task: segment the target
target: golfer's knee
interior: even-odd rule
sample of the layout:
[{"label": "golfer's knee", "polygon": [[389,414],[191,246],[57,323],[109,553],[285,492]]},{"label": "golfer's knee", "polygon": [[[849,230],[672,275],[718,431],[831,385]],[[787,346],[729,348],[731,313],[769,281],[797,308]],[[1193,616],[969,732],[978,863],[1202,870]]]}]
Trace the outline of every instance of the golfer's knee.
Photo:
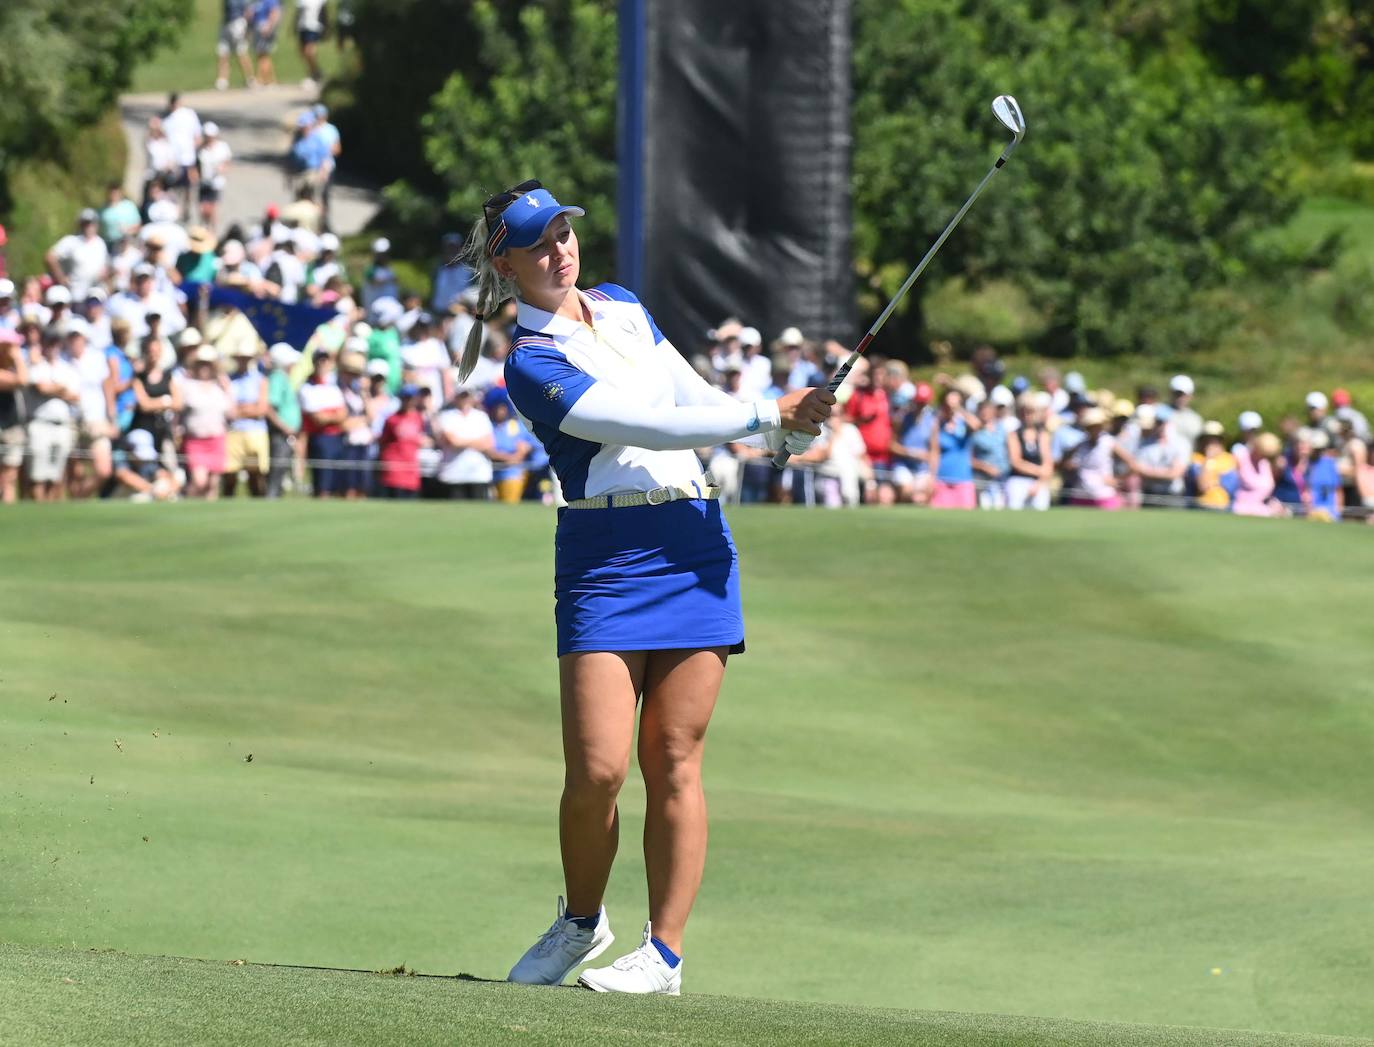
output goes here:
[{"label": "golfer's knee", "polygon": [[614,803],[626,779],[627,766],[610,761],[590,761],[579,766],[568,768],[565,778],[565,794],[570,801],[577,804],[591,806]]},{"label": "golfer's knee", "polygon": [[699,743],[695,739],[675,744],[670,740],[657,748],[654,753],[640,755],[647,790],[653,794],[674,795],[697,791],[701,785],[701,752]]}]

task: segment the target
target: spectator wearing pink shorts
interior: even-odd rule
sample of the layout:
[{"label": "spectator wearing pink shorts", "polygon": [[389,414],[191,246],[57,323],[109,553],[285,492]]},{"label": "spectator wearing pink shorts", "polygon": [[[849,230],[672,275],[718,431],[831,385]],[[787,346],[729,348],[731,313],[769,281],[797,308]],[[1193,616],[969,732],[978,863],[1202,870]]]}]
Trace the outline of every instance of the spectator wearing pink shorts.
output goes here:
[{"label": "spectator wearing pink shorts", "polygon": [[929,468],[936,479],[929,504],[934,508],[973,510],[977,507],[971,451],[972,435],[982,427],[979,419],[965,409],[963,393],[957,389],[946,389],[942,395],[936,424],[932,430],[929,454]]},{"label": "spectator wearing pink shorts", "polygon": [[204,345],[196,351],[187,377],[180,381],[186,435],[183,446],[189,480],[187,491],[189,496],[215,500],[219,491],[219,479],[225,470],[227,422],[234,414],[234,398],[228,382],[218,371],[218,354],[212,346]]}]

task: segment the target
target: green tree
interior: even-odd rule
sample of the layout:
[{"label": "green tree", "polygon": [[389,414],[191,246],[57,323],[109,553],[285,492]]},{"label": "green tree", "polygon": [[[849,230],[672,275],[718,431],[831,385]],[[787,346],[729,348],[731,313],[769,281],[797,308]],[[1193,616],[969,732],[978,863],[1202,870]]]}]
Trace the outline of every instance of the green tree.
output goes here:
[{"label": "green tree", "polygon": [[[1047,322],[1042,349],[1104,353],[1174,350],[1196,344],[1214,332],[1221,318],[1199,295],[1262,265],[1254,234],[1288,216],[1294,205],[1285,123],[1262,105],[1253,90],[1218,77],[1194,49],[1156,52],[1139,61],[1102,18],[1080,15],[1071,5],[1021,0],[857,0],[854,196],[856,254],[885,298],[963,200],[1005,139],[986,108],[993,95],[1008,90],[1021,100],[1030,125],[1027,143],[933,263],[927,281],[959,273],[973,284],[999,277],[1023,288]],[[919,326],[919,300],[906,321],[909,331]]]},{"label": "green tree", "polygon": [[514,24],[494,3],[478,0],[471,11],[471,27],[476,36],[477,68],[453,73],[435,96],[422,122],[425,158],[444,188],[434,197],[409,180],[389,187],[386,197],[402,218],[431,227],[441,219],[466,231],[486,197],[526,178],[540,178],[561,198],[583,205],[588,215],[577,223],[585,273],[607,275],[613,273],[617,41],[614,0],[546,0],[520,8]]}]

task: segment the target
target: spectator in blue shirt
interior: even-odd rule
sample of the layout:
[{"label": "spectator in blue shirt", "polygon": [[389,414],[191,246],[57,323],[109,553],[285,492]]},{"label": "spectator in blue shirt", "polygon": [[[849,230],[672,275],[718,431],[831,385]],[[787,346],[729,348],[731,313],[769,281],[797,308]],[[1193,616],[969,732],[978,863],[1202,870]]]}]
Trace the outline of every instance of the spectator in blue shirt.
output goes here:
[{"label": "spectator in blue shirt", "polygon": [[[971,437],[972,466],[978,481],[978,505],[985,509],[1003,509],[1007,507],[1006,480],[1010,470],[1010,460],[1005,428],[999,416],[1001,409],[990,396],[979,404],[978,417],[983,426]],[[996,389],[1006,389],[1000,385]]]},{"label": "spectator in blue shirt", "polygon": [[897,501],[925,505],[929,500],[932,488],[932,477],[929,466],[931,436],[939,413],[932,405],[933,389],[928,383],[920,382],[915,385],[913,403],[898,420],[891,450],[893,459],[892,479]]},{"label": "spectator in blue shirt", "polygon": [[483,405],[490,418],[493,431],[493,449],[489,454],[494,466],[493,479],[499,502],[518,503],[524,497],[527,475],[527,466],[536,442],[514,414],[509,396],[504,387],[492,387],[484,396]]},{"label": "spectator in blue shirt", "polygon": [[1307,478],[1310,491],[1309,518],[1340,522],[1343,510],[1343,481],[1339,472],[1339,452],[1331,443],[1325,431],[1314,429],[1311,438],[1313,456]]}]

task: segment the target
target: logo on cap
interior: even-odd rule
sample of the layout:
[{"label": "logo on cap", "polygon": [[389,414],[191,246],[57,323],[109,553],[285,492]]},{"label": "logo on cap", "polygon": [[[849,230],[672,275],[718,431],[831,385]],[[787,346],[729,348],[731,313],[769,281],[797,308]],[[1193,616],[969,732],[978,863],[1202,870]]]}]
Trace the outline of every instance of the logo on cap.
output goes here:
[{"label": "logo on cap", "polygon": [[536,208],[540,206],[539,202],[533,195],[526,195],[524,198],[529,205]]},{"label": "logo on cap", "polygon": [[557,382],[549,382],[542,387],[542,391],[545,398],[551,402],[555,402],[561,398],[564,392],[563,386]]}]

